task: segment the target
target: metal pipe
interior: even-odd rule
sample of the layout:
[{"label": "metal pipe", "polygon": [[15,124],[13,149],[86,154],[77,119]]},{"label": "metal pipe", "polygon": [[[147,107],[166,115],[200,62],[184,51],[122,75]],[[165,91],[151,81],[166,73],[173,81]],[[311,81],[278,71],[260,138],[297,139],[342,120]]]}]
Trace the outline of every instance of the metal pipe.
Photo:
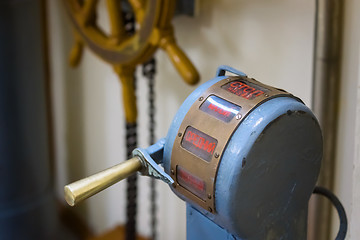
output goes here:
[{"label": "metal pipe", "polygon": [[[336,149],[338,108],[341,66],[341,52],[343,12],[343,0],[316,0],[315,34],[314,47],[313,78],[312,108],[318,119],[323,132],[324,144],[322,167],[318,181],[318,185],[325,187],[332,190],[334,185],[335,153]],[[308,239],[325,240],[330,239],[331,209],[330,204],[317,197],[313,197],[310,201],[309,211],[308,232]]]},{"label": "metal pipe", "polygon": [[0,235],[0,239],[53,239],[55,235],[60,239],[64,238],[57,209],[57,204],[53,189],[53,183],[51,137],[49,122],[50,111],[47,59],[47,50],[45,16],[45,0],[12,1],[0,1],[0,86]]}]

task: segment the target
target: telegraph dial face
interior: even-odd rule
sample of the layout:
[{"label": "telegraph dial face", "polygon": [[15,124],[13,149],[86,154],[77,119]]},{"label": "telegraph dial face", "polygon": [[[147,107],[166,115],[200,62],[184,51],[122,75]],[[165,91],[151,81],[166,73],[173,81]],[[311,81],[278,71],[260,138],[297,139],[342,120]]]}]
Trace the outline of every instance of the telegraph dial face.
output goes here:
[{"label": "telegraph dial face", "polygon": [[231,76],[219,81],[203,92],[198,100],[194,102],[181,124],[179,130],[177,137],[174,142],[171,159],[171,171],[175,177],[176,186],[173,190],[210,212],[216,212],[215,199],[215,184],[217,175],[217,171],[223,154],[231,137],[241,122],[250,112],[261,104],[271,99],[278,97],[295,97],[286,91],[262,84],[254,79],[249,78],[245,76]]}]

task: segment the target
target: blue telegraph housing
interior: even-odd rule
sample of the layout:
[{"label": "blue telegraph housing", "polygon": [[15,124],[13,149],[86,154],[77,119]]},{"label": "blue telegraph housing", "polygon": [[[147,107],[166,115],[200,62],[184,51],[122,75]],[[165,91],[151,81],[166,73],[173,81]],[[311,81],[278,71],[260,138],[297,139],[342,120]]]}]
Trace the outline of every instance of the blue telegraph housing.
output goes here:
[{"label": "blue telegraph housing", "polygon": [[[209,96],[216,96],[228,101],[225,93],[227,89],[222,88],[227,81],[231,82],[248,79],[245,74],[227,66],[220,66],[215,77],[197,88],[184,102],[177,113],[168,132],[165,142],[163,160],[164,171],[173,178],[176,183],[171,185],[172,190],[182,199],[187,202],[187,239],[306,239],[308,201],[313,190],[319,173],[322,156],[322,135],[318,122],[309,108],[299,99],[278,89],[261,85],[260,88],[267,97],[255,103],[241,118],[233,129],[222,150],[215,151],[214,155],[220,154],[215,176],[213,177],[214,189],[205,190],[211,195],[206,194],[204,199],[185,183],[179,183],[179,175],[171,163],[174,159],[174,149],[178,147],[185,151],[190,152],[182,146],[183,141],[175,141],[180,138],[185,138],[181,124],[188,118],[186,125],[191,126],[192,122],[196,122],[201,111],[198,106],[203,104]],[[231,103],[243,108],[251,100],[244,91],[233,91]],[[212,116],[207,116],[206,122],[212,120],[210,127],[218,132],[223,132],[228,124]],[[196,184],[196,180],[203,181],[196,174],[202,169],[195,169],[197,165],[188,164],[189,184]],[[198,152],[190,150],[192,157],[189,161],[199,161],[205,164],[210,163],[197,156]],[[210,197],[214,200],[213,207],[206,207],[198,202],[208,201]],[[198,130],[207,133],[208,127],[202,119]],[[208,89],[221,82],[225,82],[217,86],[219,91],[208,93]],[[260,83],[256,82],[245,82],[253,88]],[[226,76],[224,72],[230,72],[238,76],[232,77]],[[179,156],[178,167],[182,165],[183,156]],[[179,186],[183,185],[185,190],[179,192]],[[221,124],[220,128],[214,126],[214,122]],[[195,103],[196,111],[191,111]],[[278,92],[272,96],[274,90]]]},{"label": "blue telegraph housing", "polygon": [[[143,174],[165,181],[176,195],[187,203],[187,240],[205,239],[209,240],[228,239],[306,239],[308,203],[310,196],[313,192],[320,168],[322,156],[322,135],[318,122],[312,112],[300,99],[285,91],[263,84],[241,72],[227,66],[220,66],[215,77],[197,88],[184,102],[176,114],[166,137],[146,149],[138,148],[134,150],[132,159],[88,178],[69,185],[65,187],[67,200],[71,205],[94,194],[138,170]],[[234,75],[227,76],[227,71]]]}]

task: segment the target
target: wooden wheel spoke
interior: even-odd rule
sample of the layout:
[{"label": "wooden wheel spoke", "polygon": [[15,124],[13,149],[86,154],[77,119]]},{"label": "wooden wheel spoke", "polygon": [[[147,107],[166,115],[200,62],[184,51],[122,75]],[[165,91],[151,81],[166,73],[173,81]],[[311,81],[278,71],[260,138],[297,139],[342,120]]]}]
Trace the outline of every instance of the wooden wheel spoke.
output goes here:
[{"label": "wooden wheel spoke", "polygon": [[109,16],[110,24],[110,37],[117,45],[125,36],[125,32],[122,15],[122,11],[121,4],[119,0],[107,0],[107,7]]},{"label": "wooden wheel spoke", "polygon": [[144,12],[145,6],[146,4],[144,0],[128,0],[135,14],[137,22],[141,24],[143,22],[145,11]]},{"label": "wooden wheel spoke", "polygon": [[94,18],[95,16],[96,8],[98,1],[99,0],[86,0],[82,8],[82,16],[83,24],[86,25],[90,23]]}]

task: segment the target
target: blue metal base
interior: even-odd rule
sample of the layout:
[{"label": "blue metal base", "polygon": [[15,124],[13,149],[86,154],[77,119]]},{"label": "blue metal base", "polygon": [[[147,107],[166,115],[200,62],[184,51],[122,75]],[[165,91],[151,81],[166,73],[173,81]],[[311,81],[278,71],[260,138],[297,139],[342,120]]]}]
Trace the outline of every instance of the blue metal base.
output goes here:
[{"label": "blue metal base", "polygon": [[187,218],[187,226],[186,224],[187,232],[187,240],[199,240],[203,239],[210,240],[228,240],[240,239],[229,233],[224,229],[210,220],[195,209],[189,204],[187,204],[186,214]]}]

